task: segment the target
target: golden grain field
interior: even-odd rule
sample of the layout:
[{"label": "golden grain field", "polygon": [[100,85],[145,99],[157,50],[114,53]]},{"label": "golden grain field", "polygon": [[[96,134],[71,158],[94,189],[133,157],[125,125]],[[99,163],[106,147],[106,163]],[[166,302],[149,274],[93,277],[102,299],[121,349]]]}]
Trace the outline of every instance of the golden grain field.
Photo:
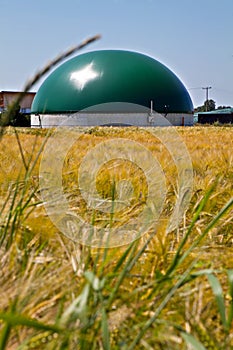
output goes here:
[{"label": "golden grain field", "polygon": [[[0,324],[1,328],[0,349],[170,349],[186,349],[192,336],[205,349],[232,349],[233,283],[229,277],[233,268],[233,209],[232,205],[220,215],[222,209],[233,197],[233,127],[215,126],[175,127],[186,147],[191,159],[193,174],[193,188],[189,205],[176,229],[167,232],[166,227],[177,199],[177,170],[171,155],[163,144],[146,131],[138,128],[114,128],[100,127],[83,129],[79,138],[66,155],[62,172],[64,192],[69,201],[69,210],[100,227],[107,227],[109,222],[118,229],[119,222],[133,220],[141,213],[148,194],[148,187],[142,169],[124,160],[110,161],[102,166],[96,177],[96,190],[103,200],[115,199],[114,185],[120,182],[124,183],[129,177],[135,193],[131,196],[131,187],[127,195],[130,199],[129,206],[119,211],[114,217],[89,208],[82,197],[78,185],[79,167],[84,156],[94,147],[108,140],[129,139],[141,144],[157,158],[165,178],[166,196],[157,229],[152,228],[131,246],[123,245],[110,249],[89,248],[69,239],[52,223],[45,210],[41,197],[40,178],[40,162],[43,152],[43,144],[49,137],[46,130],[19,128],[5,128],[0,141],[0,182],[1,238],[0,257],[1,261],[0,284]],[[214,296],[218,281],[222,287],[219,299]]]}]

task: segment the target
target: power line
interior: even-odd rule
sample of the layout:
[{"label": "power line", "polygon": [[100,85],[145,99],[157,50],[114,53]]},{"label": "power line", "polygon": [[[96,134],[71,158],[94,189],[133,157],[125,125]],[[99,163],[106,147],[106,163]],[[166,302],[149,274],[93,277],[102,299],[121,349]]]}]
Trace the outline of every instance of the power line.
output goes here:
[{"label": "power line", "polygon": [[209,86],[206,86],[208,87],[202,87],[202,89],[206,90],[206,101],[208,101],[208,91],[213,87]]},{"label": "power line", "polygon": [[206,86],[208,87],[202,87],[202,89],[206,90],[206,111],[208,111],[208,99],[209,101],[208,94],[209,90],[213,87],[210,86]]},{"label": "power line", "polygon": [[188,90],[201,89],[203,88],[201,87],[192,87],[190,88],[186,89]]}]

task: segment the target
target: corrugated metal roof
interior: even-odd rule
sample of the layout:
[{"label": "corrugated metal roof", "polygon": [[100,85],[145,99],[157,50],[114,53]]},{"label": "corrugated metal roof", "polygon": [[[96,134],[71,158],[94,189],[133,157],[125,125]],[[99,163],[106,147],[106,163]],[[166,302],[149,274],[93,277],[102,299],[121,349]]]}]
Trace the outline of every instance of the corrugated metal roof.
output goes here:
[{"label": "corrugated metal roof", "polygon": [[195,115],[200,114],[217,114],[215,113],[224,114],[232,114],[233,112],[233,108],[226,108],[224,109],[216,109],[211,111],[205,112],[196,112]]}]

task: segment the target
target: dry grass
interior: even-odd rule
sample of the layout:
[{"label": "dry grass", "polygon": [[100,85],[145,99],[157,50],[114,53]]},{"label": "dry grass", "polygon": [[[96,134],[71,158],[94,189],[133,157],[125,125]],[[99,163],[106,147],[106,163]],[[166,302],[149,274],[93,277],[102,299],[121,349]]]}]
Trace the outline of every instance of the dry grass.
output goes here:
[{"label": "dry grass", "polygon": [[[171,157],[161,144],[136,128],[102,128],[86,129],[83,135],[67,156],[64,171],[64,184],[75,210],[85,216],[87,209],[77,190],[77,170],[82,158],[91,147],[105,140],[117,137],[129,138],[141,143],[158,157],[166,177],[167,197],[160,224],[152,238],[146,234],[129,249],[128,255],[124,257],[127,247],[108,249],[87,249],[61,235],[48,218],[40,201],[38,186],[39,160],[27,178],[28,170],[25,165],[32,164],[45,138],[46,130],[17,129],[25,160],[24,164],[13,129],[6,128],[0,143],[0,203],[2,207],[1,222],[4,238],[0,249],[1,268],[0,277],[2,334],[1,343],[2,349],[109,349],[109,343],[113,349],[187,349],[184,334],[191,333],[207,349],[233,349],[232,326],[224,327],[218,307],[207,277],[212,272],[217,276],[223,288],[224,301],[227,311],[233,310],[227,272],[233,265],[233,207],[229,209],[180,263],[171,269],[172,263],[183,242],[181,256],[200,238],[208,225],[233,196],[233,128],[219,127],[195,127],[190,128],[176,128],[187,147],[191,157],[194,171],[194,186],[190,205],[178,229],[166,234],[166,222],[174,205],[177,173]],[[114,175],[118,181],[130,175],[136,189],[135,205],[141,192],[146,197],[147,186],[140,171],[125,164],[118,164],[114,169]],[[112,166],[109,170],[103,169],[98,176],[97,187],[105,198],[111,197]],[[186,240],[182,241],[203,199],[205,204]],[[209,188],[215,183],[219,179],[210,192],[208,202],[204,199]],[[145,326],[144,335],[136,342],[137,336]],[[31,326],[29,320],[38,320],[38,325]],[[17,314],[26,318],[17,321]],[[23,205],[30,197],[30,203]],[[123,211],[122,216],[129,214]],[[11,316],[16,320],[14,325]]]}]

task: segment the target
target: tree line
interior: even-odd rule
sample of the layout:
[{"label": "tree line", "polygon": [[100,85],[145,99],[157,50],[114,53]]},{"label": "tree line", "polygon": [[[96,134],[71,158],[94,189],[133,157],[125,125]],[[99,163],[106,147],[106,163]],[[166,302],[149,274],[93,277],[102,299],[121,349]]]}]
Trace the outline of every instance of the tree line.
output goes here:
[{"label": "tree line", "polygon": [[206,112],[215,110],[219,110],[229,108],[233,108],[230,106],[225,106],[223,105],[216,107],[216,102],[214,100],[210,99],[208,100],[206,100],[202,106],[199,106],[194,109],[194,111],[195,113],[200,112]]}]

